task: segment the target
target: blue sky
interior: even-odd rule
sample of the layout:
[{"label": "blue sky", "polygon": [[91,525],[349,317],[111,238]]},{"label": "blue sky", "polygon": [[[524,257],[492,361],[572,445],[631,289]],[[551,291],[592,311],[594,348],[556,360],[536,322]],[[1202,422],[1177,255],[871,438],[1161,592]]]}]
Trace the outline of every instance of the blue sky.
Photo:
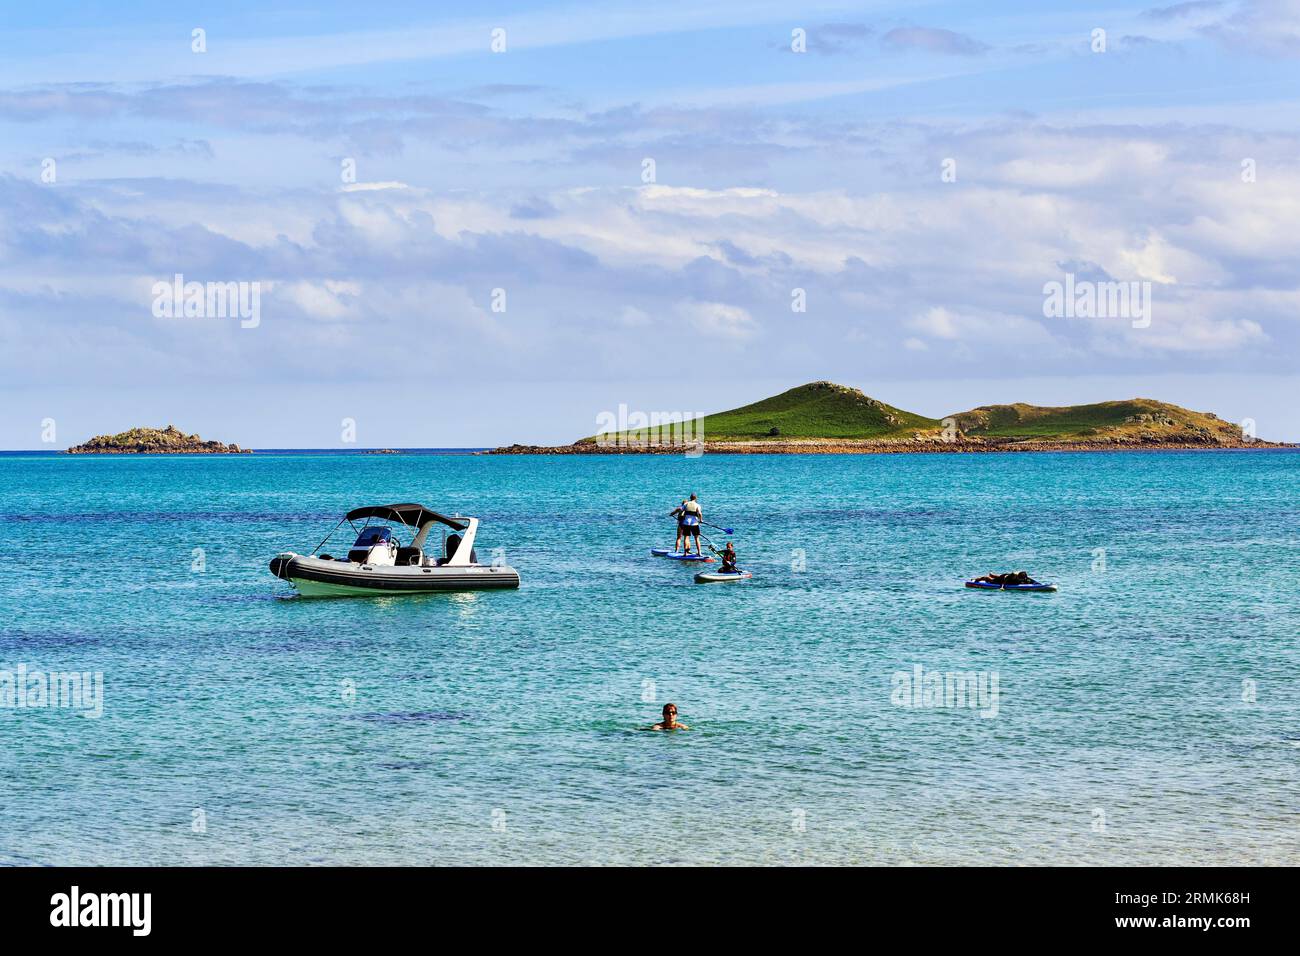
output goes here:
[{"label": "blue sky", "polygon": [[[58,447],[135,425],[168,423],[253,447],[338,446],[348,417],[362,446],[425,446],[567,441],[590,432],[604,410],[713,411],[820,378],[852,384],[887,402],[935,416],[991,402],[1069,403],[1146,395],[1256,423],[1261,437],[1300,440],[1295,368],[1300,336],[1300,1],[1196,0],[1183,4],[947,3],[494,4],[464,12],[421,4],[107,3],[7,5],[0,19],[0,448],[38,448],[45,419],[56,421]],[[1043,286],[1069,272],[1082,279],[1151,283],[1152,322],[1043,316]],[[258,283],[261,320],[156,317],[152,287],[180,272],[189,281]],[[793,289],[804,289],[807,311],[791,311]],[[805,31],[806,53],[791,50],[794,29]],[[490,49],[495,28],[505,29],[505,52]]]}]

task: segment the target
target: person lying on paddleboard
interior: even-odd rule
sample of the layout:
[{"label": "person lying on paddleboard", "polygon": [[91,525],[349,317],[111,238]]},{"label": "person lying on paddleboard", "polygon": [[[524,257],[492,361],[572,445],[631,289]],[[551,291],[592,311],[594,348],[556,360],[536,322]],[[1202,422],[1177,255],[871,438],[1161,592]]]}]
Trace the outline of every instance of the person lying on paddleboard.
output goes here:
[{"label": "person lying on paddleboard", "polygon": [[732,542],[728,541],[722,552],[720,552],[720,562],[719,573],[737,573],[736,560],[736,553]]},{"label": "person lying on paddleboard", "polygon": [[694,540],[695,549],[694,553],[700,556],[700,527],[702,519],[702,508],[697,499],[696,495],[692,493],[687,501],[683,503],[682,508],[684,512],[680,520],[686,536],[684,551],[690,554],[690,538]]},{"label": "person lying on paddleboard", "polygon": [[1040,583],[1033,579],[1024,571],[1000,574],[991,572],[983,576],[974,579],[975,582],[993,583],[1002,585],[1013,584],[1035,584]]},{"label": "person lying on paddleboard", "polygon": [[688,726],[677,721],[677,709],[675,704],[671,703],[666,703],[663,708],[662,715],[662,722],[653,725],[650,729],[655,730],[689,730]]}]

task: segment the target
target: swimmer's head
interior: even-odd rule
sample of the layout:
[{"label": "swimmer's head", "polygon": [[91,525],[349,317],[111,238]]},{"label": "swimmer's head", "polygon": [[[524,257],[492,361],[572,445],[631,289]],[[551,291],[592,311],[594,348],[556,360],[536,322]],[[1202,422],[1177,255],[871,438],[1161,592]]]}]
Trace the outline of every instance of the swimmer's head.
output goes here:
[{"label": "swimmer's head", "polygon": [[670,702],[665,704],[662,711],[665,721],[670,721],[675,720],[677,713],[677,708],[675,704]]}]

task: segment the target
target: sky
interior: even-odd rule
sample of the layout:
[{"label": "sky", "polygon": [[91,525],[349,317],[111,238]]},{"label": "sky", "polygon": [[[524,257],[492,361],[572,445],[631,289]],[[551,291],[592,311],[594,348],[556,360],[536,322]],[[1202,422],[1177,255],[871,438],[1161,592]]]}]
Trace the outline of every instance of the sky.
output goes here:
[{"label": "sky", "polygon": [[[461,447],[574,441],[618,408],[688,414],[732,408],[809,381],[831,379],[932,418],[991,403],[1067,404],[1149,396],[1254,425],[1260,438],[1300,440],[1300,0],[1197,0],[1169,5],[1055,2],[901,3],[644,2],[487,4],[186,2],[4,4],[0,31],[0,449],[63,448],[99,434],[165,423],[247,447]],[[1123,285],[1150,305],[1146,314],[1048,314],[1046,288],[1066,282]],[[245,283],[250,311],[231,316],[207,305],[208,284]],[[169,314],[176,275],[201,290],[198,314]]]}]

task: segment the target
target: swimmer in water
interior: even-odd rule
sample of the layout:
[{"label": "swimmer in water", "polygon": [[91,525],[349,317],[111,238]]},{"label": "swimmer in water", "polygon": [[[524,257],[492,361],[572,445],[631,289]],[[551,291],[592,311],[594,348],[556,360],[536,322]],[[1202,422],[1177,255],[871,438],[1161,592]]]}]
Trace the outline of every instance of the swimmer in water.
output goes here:
[{"label": "swimmer in water", "polygon": [[689,730],[688,726],[677,721],[677,709],[675,704],[671,703],[664,704],[662,713],[663,721],[654,725],[649,729],[656,730]]}]

